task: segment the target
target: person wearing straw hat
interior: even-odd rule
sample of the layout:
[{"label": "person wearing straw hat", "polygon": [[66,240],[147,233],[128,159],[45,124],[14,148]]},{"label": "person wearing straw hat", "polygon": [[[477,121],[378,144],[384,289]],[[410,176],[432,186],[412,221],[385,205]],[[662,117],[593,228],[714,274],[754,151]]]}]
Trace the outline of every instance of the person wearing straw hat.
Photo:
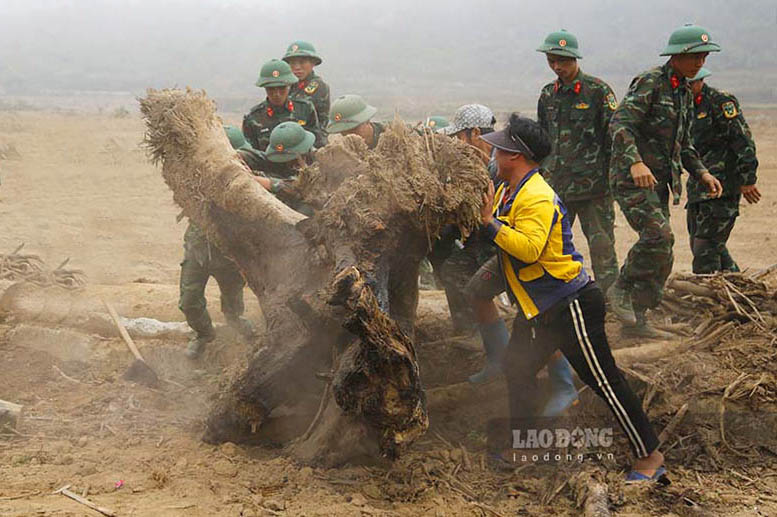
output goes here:
[{"label": "person wearing straw hat", "polygon": [[523,427],[522,422],[537,411],[536,373],[556,350],[560,350],[590,389],[605,401],[625,433],[637,459],[626,481],[658,481],[665,473],[663,454],[658,451],[659,441],[638,399],[615,364],[606,335],[604,295],[583,266],[583,259],[573,245],[570,218],[561,200],[540,174],[540,163],[550,154],[552,146],[549,138],[537,122],[513,113],[505,129],[484,135],[484,139],[495,148],[498,179],[502,181],[495,193],[492,182],[484,195],[481,211],[482,232],[498,247],[497,255],[482,267],[481,271],[496,272],[519,311],[514,323],[504,363],[504,371],[507,382],[512,436]]},{"label": "person wearing straw hat", "polygon": [[244,118],[242,129],[246,139],[253,148],[259,150],[265,149],[269,143],[270,134],[277,125],[286,121],[293,121],[298,123],[314,134],[316,139],[315,144],[317,148],[326,145],[326,132],[321,126],[313,103],[309,100],[300,98],[293,100],[289,97],[291,86],[297,83],[297,79],[292,72],[290,67],[285,61],[274,59],[265,63],[262,67],[256,85],[265,89],[266,99],[258,105],[254,106]]},{"label": "person wearing straw hat", "polygon": [[318,55],[314,46],[310,42],[298,40],[293,42],[288,46],[285,54],[282,59],[290,65],[292,72],[298,80],[291,89],[290,96],[293,100],[301,98],[310,100],[316,109],[321,124],[324,128],[328,122],[330,107],[330,89],[328,85],[320,76],[315,73],[314,68],[322,63],[322,58]]},{"label": "person wearing straw hat", "polygon": [[719,198],[723,193],[720,181],[708,171],[693,144],[690,126],[694,118],[693,96],[688,83],[701,69],[709,53],[721,51],[706,28],[694,25],[685,25],[672,33],[662,55],[670,57],[665,64],[647,71],[634,78],[625,97],[616,109],[611,120],[612,154],[610,164],[610,180],[613,194],[629,224],[640,236],[632,247],[608,296],[612,312],[622,321],[624,335],[649,338],[671,338],[675,336],[648,325],[646,313],[661,303],[665,282],[672,270],[674,237],[669,220],[668,198],[672,191],[674,204],[678,204],[682,187],[680,178],[683,168],[706,190],[711,198]]}]

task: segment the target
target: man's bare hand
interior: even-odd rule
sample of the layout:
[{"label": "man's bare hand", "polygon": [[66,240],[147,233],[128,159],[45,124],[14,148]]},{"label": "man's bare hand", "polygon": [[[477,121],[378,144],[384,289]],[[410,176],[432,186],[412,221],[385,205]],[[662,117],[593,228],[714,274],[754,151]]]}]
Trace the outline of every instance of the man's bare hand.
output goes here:
[{"label": "man's bare hand", "polygon": [[271,182],[269,178],[261,176],[253,176],[253,179],[268,191],[271,191]]},{"label": "man's bare hand", "polygon": [[642,162],[638,162],[631,165],[630,170],[631,175],[636,186],[643,188],[648,188],[653,189],[657,183],[655,176],[652,173],[649,167]]},{"label": "man's bare hand", "polygon": [[487,192],[482,194],[482,198],[483,204],[481,208],[481,220],[484,225],[487,225],[491,223],[493,219],[493,211],[494,199],[495,191],[493,182],[489,180]]},{"label": "man's bare hand", "polygon": [[743,196],[750,204],[754,204],[759,202],[761,198],[761,194],[755,184],[751,185],[744,185],[740,186],[740,192]]},{"label": "man's bare hand", "polygon": [[719,180],[712,175],[712,174],[708,172],[704,172],[699,180],[707,187],[709,193],[712,198],[720,198],[723,193],[723,188]]}]

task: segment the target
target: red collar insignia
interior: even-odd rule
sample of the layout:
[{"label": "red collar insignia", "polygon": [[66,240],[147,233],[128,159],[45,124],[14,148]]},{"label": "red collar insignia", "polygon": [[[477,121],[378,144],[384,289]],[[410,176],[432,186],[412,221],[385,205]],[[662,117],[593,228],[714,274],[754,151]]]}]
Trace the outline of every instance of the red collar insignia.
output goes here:
[{"label": "red collar insignia", "polygon": [[554,93],[557,93],[559,89],[559,82],[557,79],[554,84],[554,90],[553,88]]},{"label": "red collar insignia", "polygon": [[269,117],[273,117],[274,115],[274,111],[272,107],[268,106],[266,110],[266,112]]},{"label": "red collar insignia", "polygon": [[673,74],[670,79],[670,81],[672,89],[676,89],[678,88],[680,84],[680,80],[676,74]]},{"label": "red collar insignia", "polygon": [[304,80],[300,80],[297,85],[298,89],[302,89],[305,88],[306,85],[306,81]]},{"label": "red collar insignia", "polygon": [[580,94],[582,86],[580,82],[581,81],[577,81],[574,86],[573,89],[574,93],[576,94]]},{"label": "red collar insignia", "polygon": [[287,104],[287,108],[289,112],[293,112],[294,110],[294,105],[292,101],[290,99]]},{"label": "red collar insignia", "polygon": [[695,96],[694,101],[697,106],[701,104],[703,97],[701,93],[699,93],[699,94]]}]

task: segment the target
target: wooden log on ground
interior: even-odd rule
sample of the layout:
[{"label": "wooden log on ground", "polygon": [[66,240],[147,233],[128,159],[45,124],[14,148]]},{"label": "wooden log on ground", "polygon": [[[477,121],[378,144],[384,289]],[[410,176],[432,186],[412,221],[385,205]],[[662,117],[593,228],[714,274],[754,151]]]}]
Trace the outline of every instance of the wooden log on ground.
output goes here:
[{"label": "wooden log on ground", "polygon": [[22,417],[23,406],[18,404],[2,400],[0,400],[0,431],[7,426],[14,430],[17,429]]}]

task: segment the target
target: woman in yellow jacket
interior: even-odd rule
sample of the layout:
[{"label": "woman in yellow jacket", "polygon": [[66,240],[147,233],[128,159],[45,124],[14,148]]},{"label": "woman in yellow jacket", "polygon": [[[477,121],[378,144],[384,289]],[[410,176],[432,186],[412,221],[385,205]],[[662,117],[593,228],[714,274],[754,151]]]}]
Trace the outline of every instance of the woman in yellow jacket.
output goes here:
[{"label": "woman in yellow jacket", "polygon": [[[499,248],[495,260],[509,296],[520,308],[523,314],[516,317],[504,363],[512,422],[535,413],[537,397],[535,375],[559,348],[583,381],[606,402],[627,436],[637,458],[627,479],[633,481],[656,480],[665,474],[662,454],[657,450],[658,439],[637,398],[616,366],[606,336],[604,322],[604,296],[583,267],[582,257],[574,248],[570,223],[560,199],[539,173],[539,162],[552,151],[550,141],[537,122],[513,114],[506,129],[483,136],[494,148],[499,177],[503,182],[495,194],[493,184],[484,196],[481,217],[485,232]],[[484,264],[482,271],[494,271],[494,262]]]}]

